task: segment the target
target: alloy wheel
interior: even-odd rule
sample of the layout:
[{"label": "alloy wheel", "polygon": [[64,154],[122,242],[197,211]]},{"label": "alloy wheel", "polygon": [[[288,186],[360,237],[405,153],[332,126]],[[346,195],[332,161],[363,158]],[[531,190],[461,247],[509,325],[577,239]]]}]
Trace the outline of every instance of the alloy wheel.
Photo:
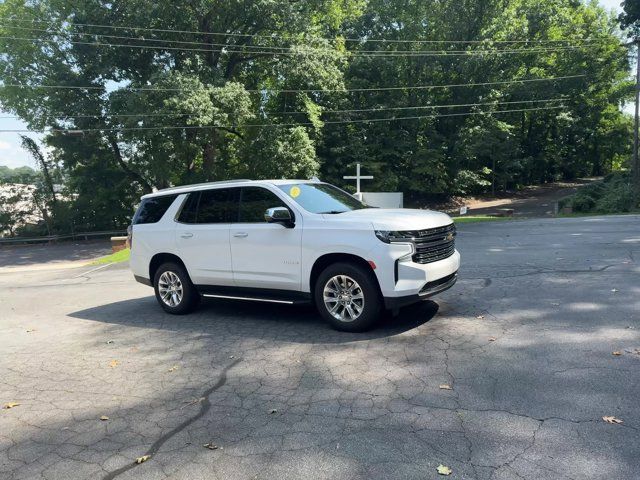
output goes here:
[{"label": "alloy wheel", "polygon": [[351,277],[344,275],[336,275],[329,279],[324,287],[323,294],[324,305],[331,316],[343,322],[351,322],[357,319],[363,312],[365,303],[364,292],[358,283]]},{"label": "alloy wheel", "polygon": [[160,297],[164,303],[170,307],[176,307],[181,303],[184,295],[183,286],[177,274],[171,271],[164,271],[161,275],[158,281],[158,289]]}]

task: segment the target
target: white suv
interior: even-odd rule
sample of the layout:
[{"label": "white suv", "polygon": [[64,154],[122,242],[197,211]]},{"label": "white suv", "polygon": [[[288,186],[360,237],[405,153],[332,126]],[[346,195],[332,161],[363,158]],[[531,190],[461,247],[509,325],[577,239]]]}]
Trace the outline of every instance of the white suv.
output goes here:
[{"label": "white suv", "polygon": [[451,218],[443,213],[419,210],[370,208],[336,186],[314,180],[237,180],[171,188],[143,196],[130,228],[131,256],[130,266],[137,281],[154,287],[158,302],[168,313],[181,314],[194,310],[201,296],[292,304],[300,302],[315,302],[320,314],[337,329],[349,331],[364,331],[372,326],[384,308],[397,312],[400,307],[416,302],[448,289],[456,282],[460,259],[454,244],[456,232]]}]

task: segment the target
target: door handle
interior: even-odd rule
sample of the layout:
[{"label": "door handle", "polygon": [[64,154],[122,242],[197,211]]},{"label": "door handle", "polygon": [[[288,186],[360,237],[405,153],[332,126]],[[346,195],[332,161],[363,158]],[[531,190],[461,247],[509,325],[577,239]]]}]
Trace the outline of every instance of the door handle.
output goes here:
[{"label": "door handle", "polygon": [[233,236],[237,238],[244,238],[248,236],[248,233],[246,232],[235,232]]},{"label": "door handle", "polygon": [[189,232],[181,234],[181,237],[187,239],[185,238],[189,238],[193,237],[193,233],[187,233]]}]

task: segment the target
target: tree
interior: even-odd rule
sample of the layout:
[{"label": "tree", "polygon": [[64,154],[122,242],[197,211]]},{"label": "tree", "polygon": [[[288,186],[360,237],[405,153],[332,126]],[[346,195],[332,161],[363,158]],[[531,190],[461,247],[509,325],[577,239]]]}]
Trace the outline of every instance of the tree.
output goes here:
[{"label": "tree", "polygon": [[458,2],[379,0],[321,0],[316,2],[215,0],[190,1],[175,5],[147,0],[126,1],[80,0],[71,5],[66,0],[8,0],[0,5],[1,36],[0,78],[8,87],[0,88],[0,102],[34,129],[52,128],[44,138],[53,163],[60,166],[73,206],[68,224],[78,228],[123,228],[142,193],[178,184],[243,177],[315,176],[341,184],[343,175],[358,162],[375,177],[369,189],[402,189],[409,201],[468,192],[495,190],[586,175],[605,174],[629,153],[629,145],[621,141],[630,123],[617,106],[630,97],[629,61],[620,44],[614,19],[596,4],[569,0],[462,0]]},{"label": "tree", "polygon": [[623,29],[629,29],[629,36],[640,36],[640,3],[636,0],[624,0],[621,5],[624,11],[618,16]]}]

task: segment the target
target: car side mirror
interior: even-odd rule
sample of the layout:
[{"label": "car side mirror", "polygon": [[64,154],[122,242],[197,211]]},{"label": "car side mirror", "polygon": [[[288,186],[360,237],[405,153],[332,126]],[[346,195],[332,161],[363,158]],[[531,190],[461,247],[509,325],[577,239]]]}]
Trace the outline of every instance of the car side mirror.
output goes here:
[{"label": "car side mirror", "polygon": [[287,208],[283,207],[276,207],[267,209],[264,215],[266,222],[271,223],[277,223],[282,225],[288,228],[293,228],[294,224],[290,212]]}]

